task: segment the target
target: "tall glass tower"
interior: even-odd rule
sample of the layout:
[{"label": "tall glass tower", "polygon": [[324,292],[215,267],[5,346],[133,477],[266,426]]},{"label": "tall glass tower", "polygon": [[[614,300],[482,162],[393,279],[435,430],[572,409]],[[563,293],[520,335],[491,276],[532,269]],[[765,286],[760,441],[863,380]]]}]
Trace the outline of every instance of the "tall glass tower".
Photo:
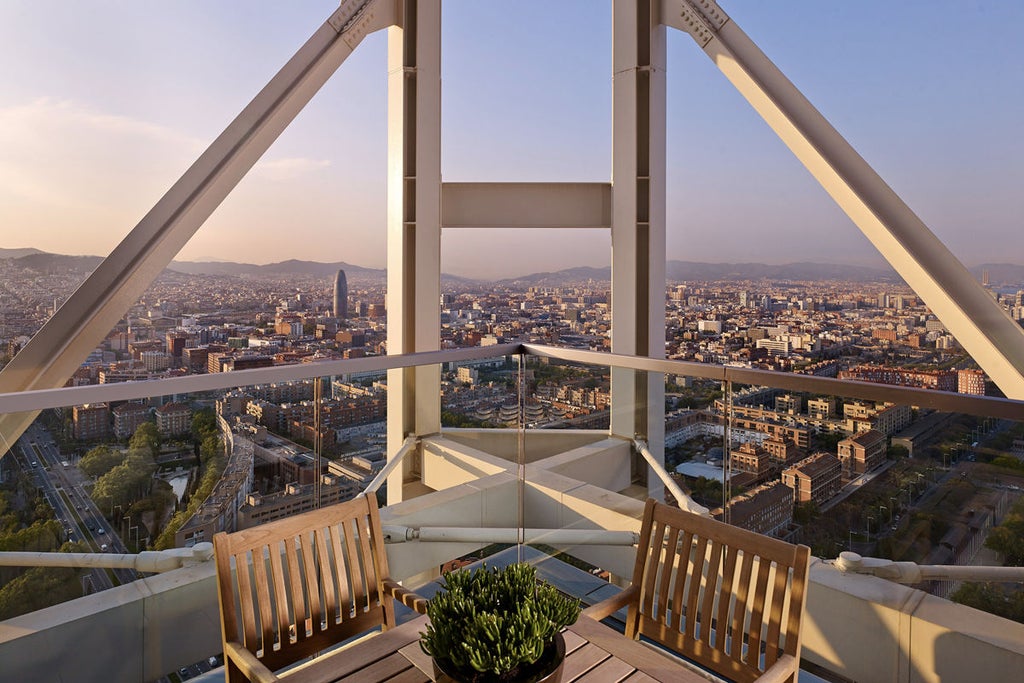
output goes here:
[{"label": "tall glass tower", "polygon": [[338,270],[335,278],[333,304],[334,313],[335,317],[341,320],[347,319],[348,299],[348,292],[346,276],[344,270]]}]

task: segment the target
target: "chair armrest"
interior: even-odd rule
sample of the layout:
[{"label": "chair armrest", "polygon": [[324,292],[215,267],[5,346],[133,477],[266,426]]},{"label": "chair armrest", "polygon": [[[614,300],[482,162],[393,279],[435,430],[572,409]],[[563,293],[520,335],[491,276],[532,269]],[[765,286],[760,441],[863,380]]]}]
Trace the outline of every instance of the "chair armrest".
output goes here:
[{"label": "chair armrest", "polygon": [[609,616],[634,601],[638,596],[638,590],[635,586],[630,586],[618,594],[606,599],[583,610],[582,614],[588,617],[599,621]]},{"label": "chair armrest", "polygon": [[786,683],[787,681],[794,680],[794,675],[798,668],[798,660],[790,654],[784,654],[757,679],[758,683]]},{"label": "chair armrest", "polygon": [[383,579],[383,585],[386,593],[396,600],[420,614],[426,614],[426,607],[427,599],[401,586],[391,579]]},{"label": "chair armrest", "polygon": [[224,655],[226,659],[231,661],[248,680],[260,683],[272,683],[281,680],[271,671],[253,654],[239,643],[234,641],[229,641],[224,644]]}]

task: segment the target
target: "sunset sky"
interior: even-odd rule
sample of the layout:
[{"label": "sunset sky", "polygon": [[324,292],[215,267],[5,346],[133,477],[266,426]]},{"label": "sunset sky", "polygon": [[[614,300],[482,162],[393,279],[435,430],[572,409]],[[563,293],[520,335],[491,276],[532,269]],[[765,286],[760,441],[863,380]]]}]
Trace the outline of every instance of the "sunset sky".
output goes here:
[{"label": "sunset sky", "polygon": [[[112,249],[334,9],[337,0],[3,0],[0,7],[0,248],[33,247],[59,253],[104,255]],[[813,0],[722,0],[721,5],[968,267],[983,262],[1024,262],[1024,3],[1004,0],[927,0],[836,2]],[[442,171],[445,181],[608,181],[611,162],[610,2],[446,0],[444,4]],[[687,36],[669,32],[668,163],[668,259],[778,263],[807,260],[881,265],[881,258]],[[266,263],[293,258],[385,267],[386,34],[370,35],[181,253],[180,259]],[[444,237],[443,270],[460,275],[502,277],[571,266],[608,264],[608,236],[598,231],[581,245],[579,233],[468,230]]]}]

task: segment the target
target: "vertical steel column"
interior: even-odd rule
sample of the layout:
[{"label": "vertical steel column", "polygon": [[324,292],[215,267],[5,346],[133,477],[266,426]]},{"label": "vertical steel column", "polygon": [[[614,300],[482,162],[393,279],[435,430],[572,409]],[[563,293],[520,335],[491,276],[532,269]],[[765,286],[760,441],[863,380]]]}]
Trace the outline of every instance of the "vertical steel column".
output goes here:
[{"label": "vertical steel column", "polygon": [[[440,349],[440,90],[441,8],[439,0],[403,0],[399,25],[388,29],[388,274],[387,301],[388,321],[387,346],[389,355]],[[390,370],[388,374],[388,458],[394,458],[407,436],[434,433],[440,431],[440,366]],[[388,504],[403,500],[403,482],[412,476],[415,463],[408,459],[388,479]]]},{"label": "vertical steel column", "polygon": [[[657,358],[664,358],[665,236],[665,73],[666,58],[665,33],[654,0],[613,0],[613,112],[612,207],[612,352]],[[611,433],[629,438],[642,437],[658,461],[664,463],[664,382],[661,374],[612,369]],[[663,499],[663,484],[644,467],[649,494]]]}]

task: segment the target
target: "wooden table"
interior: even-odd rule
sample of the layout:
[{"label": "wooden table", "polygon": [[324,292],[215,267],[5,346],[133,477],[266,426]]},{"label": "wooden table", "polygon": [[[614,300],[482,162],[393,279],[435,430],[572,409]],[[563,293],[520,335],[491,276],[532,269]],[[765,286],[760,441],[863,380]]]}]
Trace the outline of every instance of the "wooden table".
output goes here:
[{"label": "wooden table", "polygon": [[[565,634],[567,656],[563,673],[563,682],[612,683],[696,682],[706,683],[707,679],[684,665],[587,617],[581,616],[576,624],[568,628]],[[425,630],[426,617],[420,617],[390,631],[378,634],[352,646],[322,656],[297,669],[285,680],[324,683],[426,683],[449,680],[445,677],[435,678],[431,659],[422,652],[418,643],[419,633]]]}]

